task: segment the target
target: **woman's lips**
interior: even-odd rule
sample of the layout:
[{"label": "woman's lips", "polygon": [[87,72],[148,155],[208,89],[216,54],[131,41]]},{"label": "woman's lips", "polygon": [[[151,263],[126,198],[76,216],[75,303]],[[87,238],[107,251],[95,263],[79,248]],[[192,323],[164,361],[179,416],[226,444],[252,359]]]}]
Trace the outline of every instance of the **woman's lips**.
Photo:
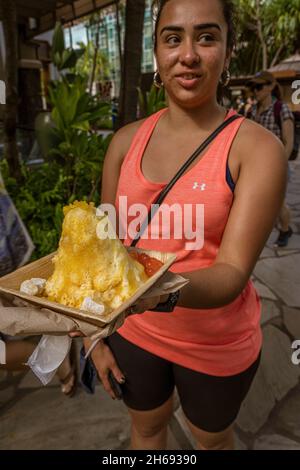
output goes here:
[{"label": "woman's lips", "polygon": [[201,76],[187,77],[189,76],[182,75],[180,76],[176,76],[175,78],[178,84],[179,83],[183,88],[187,89],[191,89],[198,85],[199,82],[201,78]]}]

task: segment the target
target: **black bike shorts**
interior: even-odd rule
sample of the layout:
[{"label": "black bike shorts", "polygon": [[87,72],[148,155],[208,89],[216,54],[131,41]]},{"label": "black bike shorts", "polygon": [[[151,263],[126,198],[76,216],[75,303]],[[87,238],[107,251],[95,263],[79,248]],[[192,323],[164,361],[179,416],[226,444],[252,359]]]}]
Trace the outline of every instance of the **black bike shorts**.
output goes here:
[{"label": "black bike shorts", "polygon": [[114,354],[119,367],[125,376],[126,382],[121,386],[124,402],[130,408],[135,410],[146,411],[154,409],[160,406],[170,398],[176,386],[183,411],[190,422],[201,430],[214,433],[223,431],[235,421],[242,403],[248,392],[259,365],[260,359],[260,354],[254,363],[246,370],[236,375],[223,377],[213,376],[186,368],[166,360],[146,351],[123,338],[117,332],[105,340]]}]

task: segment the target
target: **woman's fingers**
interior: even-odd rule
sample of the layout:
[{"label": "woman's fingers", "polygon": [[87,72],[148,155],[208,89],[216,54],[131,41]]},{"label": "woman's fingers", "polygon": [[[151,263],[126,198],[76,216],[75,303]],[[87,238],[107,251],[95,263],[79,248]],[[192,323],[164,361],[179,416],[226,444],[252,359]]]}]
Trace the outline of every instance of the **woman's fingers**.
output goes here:
[{"label": "woman's fingers", "polygon": [[71,338],[80,337],[85,337],[85,335],[80,331],[73,331],[75,332],[71,332],[68,334]]},{"label": "woman's fingers", "polygon": [[118,383],[123,384],[125,383],[125,379],[124,375],[115,362],[111,367],[111,371]]},{"label": "woman's fingers", "polygon": [[108,369],[104,370],[101,370],[97,369],[99,377],[106,392],[110,395],[112,399],[116,399],[117,398],[111,385],[109,379],[109,371]]},{"label": "woman's fingers", "polygon": [[101,381],[106,392],[114,399],[119,398],[116,394],[117,388],[113,383],[114,378],[119,384],[125,383],[125,379],[124,375],[118,366],[113,354],[108,346],[104,344],[99,348],[92,353],[92,358],[98,374]]}]

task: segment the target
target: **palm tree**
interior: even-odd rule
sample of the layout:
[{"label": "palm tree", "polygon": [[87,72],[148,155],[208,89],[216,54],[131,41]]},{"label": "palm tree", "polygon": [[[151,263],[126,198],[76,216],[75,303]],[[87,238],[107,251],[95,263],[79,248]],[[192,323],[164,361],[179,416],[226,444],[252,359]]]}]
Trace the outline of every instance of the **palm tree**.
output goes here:
[{"label": "palm tree", "polygon": [[138,97],[138,93],[137,89],[139,85],[141,73],[141,68],[143,41],[143,30],[145,7],[146,0],[127,0],[126,5],[125,36],[124,54],[122,64],[122,71],[120,97],[119,114],[117,126],[119,128],[126,124],[136,120]]},{"label": "palm tree", "polygon": [[5,143],[4,154],[8,163],[9,171],[10,175],[18,179],[21,179],[21,174],[16,137],[17,114],[18,100],[17,84],[18,66],[18,58],[17,49],[18,38],[17,13],[15,0],[5,1],[7,0],[0,0],[0,18],[2,18],[6,52],[5,74],[6,90],[6,102],[4,116],[4,145]]}]

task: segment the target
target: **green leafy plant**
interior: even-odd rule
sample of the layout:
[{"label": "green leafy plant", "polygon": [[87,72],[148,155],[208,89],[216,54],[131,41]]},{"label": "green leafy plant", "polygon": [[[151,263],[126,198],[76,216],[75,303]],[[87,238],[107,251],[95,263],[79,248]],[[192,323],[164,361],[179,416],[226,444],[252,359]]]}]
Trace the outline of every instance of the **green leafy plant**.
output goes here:
[{"label": "green leafy plant", "polygon": [[[100,100],[97,95],[93,96],[88,91],[88,75],[77,74],[75,66],[75,72],[61,76],[59,80],[52,83],[49,88],[49,101],[52,108],[51,114],[53,125],[50,131],[53,144],[48,157],[53,158],[63,166],[64,172],[67,177],[67,192],[68,200],[85,197],[89,200],[93,199],[97,193],[101,178],[103,160],[112,136],[104,138],[99,134],[99,130],[111,117],[111,104]],[[61,53],[61,38],[60,29],[57,27],[57,36],[55,44],[58,44],[58,52]],[[86,189],[86,194],[82,194],[82,184]],[[86,182],[84,186],[82,181]]]},{"label": "green leafy plant", "polygon": [[93,130],[93,125],[101,126],[101,119],[106,118],[110,113],[110,104],[108,103],[99,101],[96,97],[91,96],[86,90],[86,78],[81,76],[76,76],[70,83],[65,77],[60,81],[52,83],[49,88],[50,102],[52,106],[52,118],[55,125],[56,133],[60,138],[68,140],[74,130],[87,131]]},{"label": "green leafy plant", "polygon": [[51,56],[52,61],[60,72],[65,69],[71,69],[75,67],[78,60],[85,52],[85,48],[78,49],[66,48],[65,46],[64,33],[63,28],[60,22],[57,22],[54,31],[53,36]]},{"label": "green leafy plant", "polygon": [[138,88],[139,106],[141,111],[144,116],[149,116],[158,111],[166,107],[167,106],[165,96],[165,92],[163,87],[159,89],[152,84],[150,91],[146,92],[145,96],[140,88]]},{"label": "green leafy plant", "polygon": [[231,65],[231,71],[237,75],[245,75],[252,74],[262,69],[267,69],[274,66],[295,52],[299,46],[300,10],[300,0],[234,0],[238,16],[238,21],[236,21],[237,31],[237,35],[236,46]]},{"label": "green leafy plant", "polygon": [[67,179],[60,165],[53,163],[47,163],[36,169],[32,170],[24,165],[22,166],[23,182],[21,187],[14,178],[8,177],[7,166],[6,161],[1,161],[1,169],[5,182],[7,191],[17,207],[18,211],[30,234],[35,245],[35,250],[31,259],[36,259],[46,255],[57,248],[63,215],[62,208],[67,200],[66,185]]},{"label": "green leafy plant", "polygon": [[110,68],[109,60],[106,54],[96,48],[96,46],[93,41],[88,41],[87,45],[84,45],[84,43],[79,43],[80,48],[84,50],[84,54],[80,57],[76,64],[75,69],[76,73],[82,75],[91,76],[93,71],[93,61],[95,61],[94,80],[100,83],[109,79],[111,71]]},{"label": "green leafy plant", "polygon": [[60,74],[60,78],[49,85],[49,103],[51,107],[51,115],[44,127],[44,132],[39,128],[39,133],[47,142],[45,153],[45,162],[37,168],[32,168],[22,165],[23,184],[19,186],[15,179],[9,176],[7,162],[2,160],[0,168],[5,181],[6,187],[16,206],[22,219],[28,229],[36,248],[32,259],[36,259],[56,250],[60,236],[63,217],[63,207],[77,199],[100,203],[101,182],[103,162],[112,134],[105,137],[100,132],[103,123],[111,119],[111,108],[109,103],[103,102],[96,96],[92,96],[87,90],[88,76],[77,73],[75,67],[79,56],[72,49],[64,50],[63,32],[61,26],[56,25],[53,43],[52,57],[59,70],[65,72]]}]

